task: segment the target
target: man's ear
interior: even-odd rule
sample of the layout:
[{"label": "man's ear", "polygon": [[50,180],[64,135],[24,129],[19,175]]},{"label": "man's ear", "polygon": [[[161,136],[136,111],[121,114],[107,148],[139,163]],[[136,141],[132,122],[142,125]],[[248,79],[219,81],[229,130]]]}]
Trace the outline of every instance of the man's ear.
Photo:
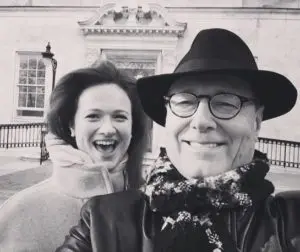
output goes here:
[{"label": "man's ear", "polygon": [[261,124],[263,119],[264,106],[260,106],[256,111],[255,125],[253,126],[255,126],[255,130],[257,134],[257,137],[261,128]]}]

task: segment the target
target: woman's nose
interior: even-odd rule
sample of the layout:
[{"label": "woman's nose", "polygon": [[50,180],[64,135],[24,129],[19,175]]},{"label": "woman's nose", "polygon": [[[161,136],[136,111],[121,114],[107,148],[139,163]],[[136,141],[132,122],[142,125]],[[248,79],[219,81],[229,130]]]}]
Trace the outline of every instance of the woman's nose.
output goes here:
[{"label": "woman's nose", "polygon": [[202,99],[199,103],[199,105],[195,113],[192,117],[192,120],[190,124],[191,127],[201,131],[206,131],[211,129],[215,129],[217,125],[214,117],[211,113],[209,107],[209,105],[207,99]]},{"label": "woman's nose", "polygon": [[106,117],[105,116],[102,120],[102,121],[99,127],[98,132],[106,135],[110,135],[115,133],[116,131],[116,130],[111,119],[112,118]]}]

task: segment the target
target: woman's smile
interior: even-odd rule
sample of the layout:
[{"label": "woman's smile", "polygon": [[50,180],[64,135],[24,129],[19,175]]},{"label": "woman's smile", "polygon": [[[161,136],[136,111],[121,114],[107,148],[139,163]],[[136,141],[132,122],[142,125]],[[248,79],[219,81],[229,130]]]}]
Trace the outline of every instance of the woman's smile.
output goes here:
[{"label": "woman's smile", "polygon": [[101,154],[101,155],[106,156],[106,155],[110,156],[116,149],[118,145],[118,141],[114,139],[104,139],[102,140],[95,140],[93,143],[95,147]]}]

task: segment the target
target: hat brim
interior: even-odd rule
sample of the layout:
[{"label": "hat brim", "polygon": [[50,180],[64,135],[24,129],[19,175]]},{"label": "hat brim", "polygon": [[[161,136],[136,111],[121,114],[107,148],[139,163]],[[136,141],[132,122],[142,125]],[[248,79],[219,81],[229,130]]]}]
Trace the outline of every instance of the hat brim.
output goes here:
[{"label": "hat brim", "polygon": [[296,103],[297,97],[297,90],[291,82],[284,76],[271,71],[242,69],[213,69],[215,70],[193,71],[158,75],[141,78],[137,81],[137,88],[144,111],[150,118],[160,125],[165,126],[166,111],[165,104],[163,97],[167,92],[174,81],[183,76],[196,76],[206,74],[220,74],[236,76],[246,81],[251,84],[251,86],[257,97],[265,107],[264,112],[263,120],[271,119],[282,115],[290,111]]}]

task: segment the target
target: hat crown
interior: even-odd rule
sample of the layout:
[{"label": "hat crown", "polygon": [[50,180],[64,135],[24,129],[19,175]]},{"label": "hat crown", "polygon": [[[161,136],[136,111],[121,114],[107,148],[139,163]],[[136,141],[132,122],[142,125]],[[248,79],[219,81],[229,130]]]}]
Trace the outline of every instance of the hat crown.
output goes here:
[{"label": "hat crown", "polygon": [[200,31],[195,38],[190,49],[180,62],[174,72],[181,72],[195,70],[229,69],[247,69],[256,70],[258,69],[254,58],[249,48],[241,38],[228,30],[217,28]]}]

